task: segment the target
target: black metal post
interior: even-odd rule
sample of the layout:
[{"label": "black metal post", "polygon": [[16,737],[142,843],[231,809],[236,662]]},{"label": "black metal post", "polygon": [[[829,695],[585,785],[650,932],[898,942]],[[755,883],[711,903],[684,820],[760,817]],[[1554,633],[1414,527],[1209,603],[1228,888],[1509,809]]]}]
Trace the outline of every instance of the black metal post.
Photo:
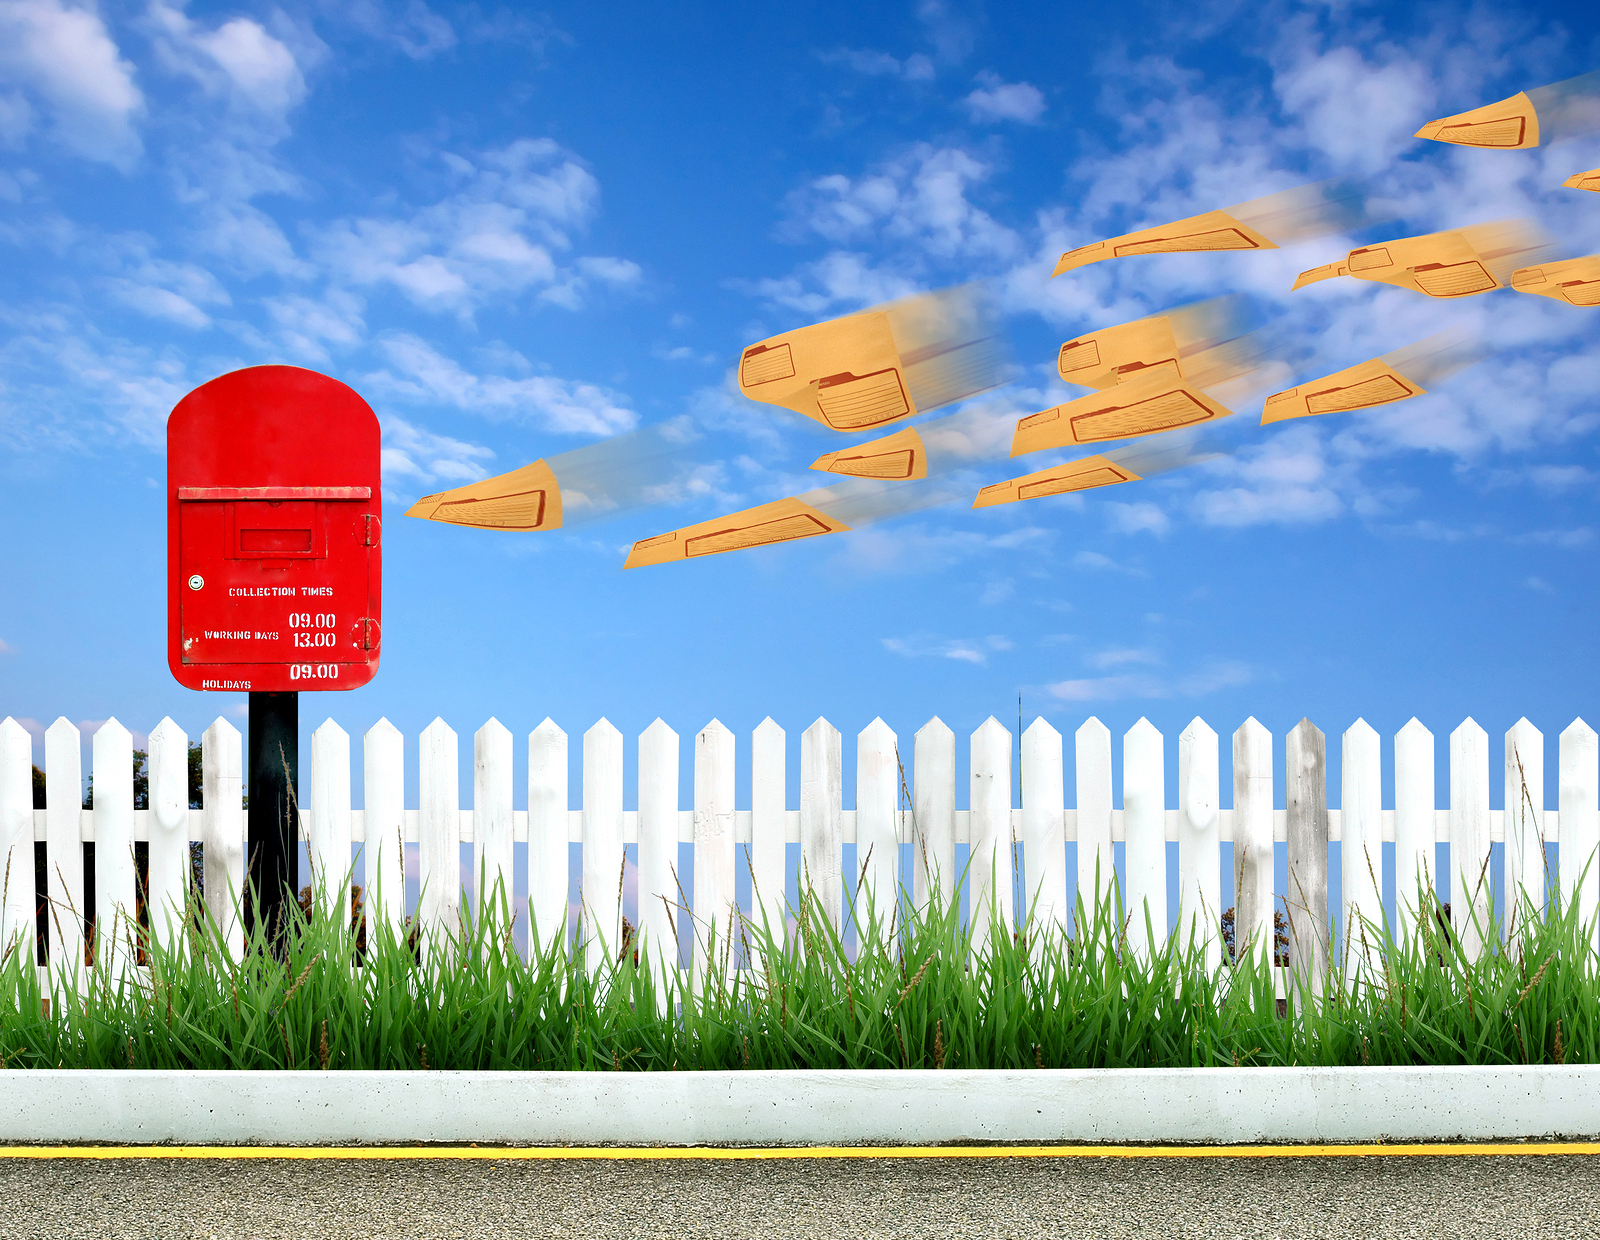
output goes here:
[{"label": "black metal post", "polygon": [[298,828],[295,791],[298,774],[298,692],[250,692],[248,710],[248,736],[247,887],[253,889],[250,929],[262,924],[275,940],[286,923],[284,901],[294,898],[292,869],[297,859]]}]

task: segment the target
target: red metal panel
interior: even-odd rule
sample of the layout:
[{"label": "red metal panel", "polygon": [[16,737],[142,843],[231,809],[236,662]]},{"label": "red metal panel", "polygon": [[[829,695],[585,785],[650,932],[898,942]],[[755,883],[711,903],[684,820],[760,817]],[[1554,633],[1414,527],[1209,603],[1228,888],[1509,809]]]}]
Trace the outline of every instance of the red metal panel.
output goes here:
[{"label": "red metal panel", "polygon": [[262,366],[225,374],[188,394],[168,419],[168,481],[169,666],[179,683],[196,690],[267,691],[350,689],[366,684],[377,671],[381,639],[381,489],[378,418],[350,387],[316,372],[288,366]]}]

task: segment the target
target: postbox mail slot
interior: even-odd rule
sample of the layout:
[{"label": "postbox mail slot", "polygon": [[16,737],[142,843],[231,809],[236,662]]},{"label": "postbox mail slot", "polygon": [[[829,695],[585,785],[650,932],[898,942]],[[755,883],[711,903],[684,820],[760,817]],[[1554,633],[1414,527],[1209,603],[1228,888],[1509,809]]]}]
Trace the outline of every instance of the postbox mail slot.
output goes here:
[{"label": "postbox mail slot", "polygon": [[371,498],[371,488],[362,486],[338,487],[301,487],[265,486],[261,487],[178,487],[177,494],[178,501],[291,500],[366,500]]},{"label": "postbox mail slot", "polygon": [[326,557],[328,553],[328,507],[340,507],[354,513],[358,502],[332,505],[321,501],[289,500],[255,500],[226,503],[230,516],[231,543],[229,558],[309,559]]}]

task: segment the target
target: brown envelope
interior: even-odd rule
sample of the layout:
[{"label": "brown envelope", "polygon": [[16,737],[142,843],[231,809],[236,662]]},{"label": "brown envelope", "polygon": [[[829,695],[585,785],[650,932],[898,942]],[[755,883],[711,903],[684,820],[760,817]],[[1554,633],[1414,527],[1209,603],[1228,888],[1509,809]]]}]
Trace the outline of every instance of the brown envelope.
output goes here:
[{"label": "brown envelope", "polygon": [[982,488],[972,506],[978,508],[1096,488],[1139,479],[1139,475],[1101,455],[1095,455]]},{"label": "brown envelope", "polygon": [[1600,167],[1585,172],[1577,173],[1563,182],[1563,187],[1585,190],[1595,192],[1600,192]]},{"label": "brown envelope", "polygon": [[1063,380],[1101,390],[1109,388],[1124,380],[1158,369],[1171,377],[1183,377],[1178,361],[1179,351],[1170,320],[1164,315],[1099,330],[1065,342],[1058,351],[1058,370]]},{"label": "brown envelope", "polygon": [[745,348],[741,356],[738,378],[741,392],[752,399],[789,408],[836,430],[850,431],[874,428],[908,417],[918,411],[909,393],[887,313],[876,312],[854,315],[790,331]]},{"label": "brown envelope", "polygon": [[1274,242],[1225,211],[1217,210],[1156,227],[1093,243],[1063,254],[1054,269],[1052,277],[1098,261],[1142,254],[1273,249],[1278,248]]},{"label": "brown envelope", "polygon": [[1442,300],[1474,295],[1506,286],[1508,258],[1514,267],[1516,255],[1531,253],[1538,245],[1538,237],[1521,221],[1503,221],[1469,228],[1388,241],[1350,251],[1343,261],[1306,271],[1296,279],[1293,289],[1340,275],[1399,286]]},{"label": "brown envelope", "polygon": [[1534,104],[1526,93],[1520,92],[1510,98],[1465,112],[1430,122],[1417,131],[1415,137],[1468,146],[1496,149],[1525,149],[1539,146],[1540,139],[1539,119]]},{"label": "brown envelope", "polygon": [[647,539],[635,543],[623,567],[628,568],[688,560],[725,552],[770,545],[830,533],[847,531],[850,527],[794,498],[787,498]]},{"label": "brown envelope", "polygon": [[850,476],[888,480],[911,480],[927,478],[927,460],[923,440],[916,429],[907,429],[883,438],[823,455],[810,465],[812,469]]},{"label": "brown envelope", "polygon": [[1101,442],[1174,430],[1230,416],[1232,412],[1191,385],[1168,374],[1156,373],[1126,381],[1112,388],[1020,419],[1014,437],[1010,456],[1014,457],[1046,449]]},{"label": "brown envelope", "polygon": [[559,483],[550,468],[543,459],[514,471],[420,499],[404,515],[448,523],[489,529],[525,532],[560,528],[562,521],[562,503]]},{"label": "brown envelope", "polygon": [[1600,306],[1600,256],[1587,256],[1517,270],[1513,275],[1512,287],[1520,292],[1550,297],[1568,304],[1585,307]]},{"label": "brown envelope", "polygon": [[1322,378],[1270,396],[1266,400],[1262,418],[1263,425],[1283,420],[1336,412],[1347,412],[1400,401],[1423,394],[1424,390],[1379,359],[1372,359]]}]

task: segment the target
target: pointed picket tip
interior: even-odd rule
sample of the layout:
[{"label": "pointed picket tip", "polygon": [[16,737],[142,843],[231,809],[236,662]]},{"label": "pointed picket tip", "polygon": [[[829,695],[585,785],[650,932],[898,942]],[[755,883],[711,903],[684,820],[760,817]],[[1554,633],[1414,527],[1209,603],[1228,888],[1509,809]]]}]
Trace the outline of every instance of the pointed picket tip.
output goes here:
[{"label": "pointed picket tip", "polygon": [[1147,718],[1142,716],[1125,734],[1130,737],[1137,736],[1141,737],[1154,736],[1159,738],[1161,734]]},{"label": "pointed picket tip", "polygon": [[218,716],[206,730],[206,735],[237,742],[241,736],[240,731],[224,717]]},{"label": "pointed picket tip", "polygon": [[565,740],[567,735],[550,717],[546,717],[530,734],[530,738],[549,739],[557,738]]},{"label": "pointed picket tip", "polygon": [[1270,740],[1271,734],[1255,717],[1250,716],[1235,730],[1235,737],[1257,738],[1264,736]]},{"label": "pointed picket tip", "polygon": [[1597,739],[1597,733],[1579,716],[1560,734],[1562,740],[1566,740],[1570,737],[1575,741],[1593,741]]},{"label": "pointed picket tip", "polygon": [[1207,738],[1215,739],[1217,734],[1201,717],[1196,716],[1189,724],[1180,735],[1180,739],[1198,740]]},{"label": "pointed picket tip", "polygon": [[1302,738],[1314,738],[1319,741],[1325,739],[1322,731],[1306,717],[1305,717],[1291,729],[1290,735]]},{"label": "pointed picket tip", "polygon": [[808,736],[826,737],[830,735],[836,738],[840,735],[839,731],[823,717],[819,716],[805,731],[803,735]]},{"label": "pointed picket tip", "polygon": [[45,733],[47,741],[53,737],[69,735],[75,739],[79,737],[79,729],[63,716],[52,723]]},{"label": "pointed picket tip", "polygon": [[640,741],[658,739],[677,739],[677,734],[661,717],[657,717],[640,735]]},{"label": "pointed picket tip", "polygon": [[482,741],[501,740],[508,744],[512,739],[512,733],[495,717],[490,717],[475,734],[475,739]]},{"label": "pointed picket tip", "polygon": [[1378,734],[1364,719],[1359,717],[1347,730],[1344,735],[1346,739],[1377,743],[1380,739]]},{"label": "pointed picket tip", "polygon": [[584,733],[584,741],[616,738],[620,741],[621,735],[618,729],[606,718],[602,717]]},{"label": "pointed picket tip", "polygon": [[1039,716],[1028,727],[1023,734],[1025,738],[1037,736],[1050,740],[1060,740],[1060,732],[1041,716]]},{"label": "pointed picket tip", "polygon": [[704,738],[715,737],[725,737],[732,739],[733,733],[715,717],[700,731],[699,736]]},{"label": "pointed picket tip", "polygon": [[114,717],[109,717],[96,731],[94,740],[97,746],[103,744],[118,744],[125,741],[131,746],[132,736],[128,729]]},{"label": "pointed picket tip", "polygon": [[892,749],[897,744],[897,737],[894,731],[879,717],[875,717],[858,735],[858,741],[877,741],[885,743],[883,747]]},{"label": "pointed picket tip", "polygon": [[754,735],[758,737],[774,737],[781,740],[785,737],[785,731],[775,720],[768,716],[754,729]]},{"label": "pointed picket tip", "polygon": [[1011,732],[993,716],[991,715],[973,732],[972,736],[974,740],[981,738],[991,738],[997,740],[1003,736],[1009,745],[1011,737]]},{"label": "pointed picket tip", "polygon": [[1433,740],[1433,734],[1417,717],[1412,717],[1399,731],[1396,735],[1397,742],[1402,739],[1414,739],[1418,740],[1425,739],[1429,741]]},{"label": "pointed picket tip", "polygon": [[435,738],[448,738],[449,742],[454,742],[456,738],[456,733],[441,717],[437,717],[421,732],[421,737],[425,740],[431,740]]},{"label": "pointed picket tip", "polygon": [[330,717],[313,732],[313,740],[321,740],[329,738],[334,738],[348,740],[348,733]]},{"label": "pointed picket tip", "polygon": [[164,716],[152,730],[149,735],[151,741],[175,742],[181,744],[186,744],[187,736],[179,726],[168,716]]},{"label": "pointed picket tip", "polygon": [[1486,740],[1488,733],[1469,715],[1451,734],[1452,740],[1461,739],[1461,740],[1482,739]]},{"label": "pointed picket tip", "polygon": [[28,736],[27,732],[17,720],[8,715],[0,724],[0,737],[13,742],[20,736]]},{"label": "pointed picket tip", "polygon": [[922,740],[925,736],[930,739],[949,737],[953,739],[953,731],[937,716],[933,716],[914,734],[917,740]]},{"label": "pointed picket tip", "polygon": [[1078,738],[1086,740],[1096,738],[1104,739],[1109,742],[1110,734],[1109,728],[1094,716],[1089,716],[1077,730],[1075,734]]},{"label": "pointed picket tip", "polygon": [[1505,738],[1509,741],[1514,739],[1518,741],[1536,741],[1542,743],[1543,735],[1526,717],[1521,717],[1507,732]]},{"label": "pointed picket tip", "polygon": [[374,741],[380,738],[400,737],[402,733],[385,717],[381,717],[365,734],[365,740]]}]

